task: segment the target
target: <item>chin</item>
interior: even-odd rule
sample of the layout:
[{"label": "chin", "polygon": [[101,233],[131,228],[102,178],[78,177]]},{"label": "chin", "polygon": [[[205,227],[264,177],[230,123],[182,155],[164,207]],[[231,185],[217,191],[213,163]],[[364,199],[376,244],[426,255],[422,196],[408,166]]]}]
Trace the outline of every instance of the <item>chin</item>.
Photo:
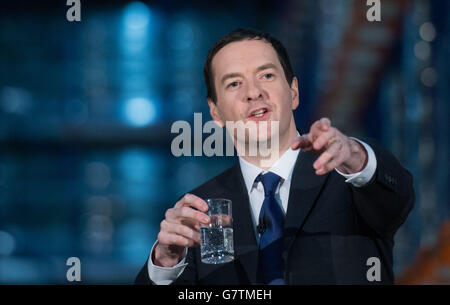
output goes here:
[{"label": "chin", "polygon": [[279,126],[278,121],[261,121],[257,123],[257,129],[255,133],[250,133],[250,141],[265,142],[272,141],[270,140],[279,138]]},{"label": "chin", "polygon": [[227,131],[235,135],[234,136],[235,141],[242,143],[250,144],[263,143],[268,142],[279,139],[279,121],[274,121],[268,120],[266,121],[257,121],[259,122],[252,121],[240,122],[244,124],[236,124],[232,127],[236,128]]}]

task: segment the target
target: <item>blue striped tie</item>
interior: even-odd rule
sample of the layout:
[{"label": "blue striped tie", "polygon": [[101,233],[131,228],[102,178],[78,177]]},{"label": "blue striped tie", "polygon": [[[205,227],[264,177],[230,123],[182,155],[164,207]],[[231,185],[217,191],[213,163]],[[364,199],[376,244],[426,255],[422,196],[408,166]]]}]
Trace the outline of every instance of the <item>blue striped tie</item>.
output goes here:
[{"label": "blue striped tie", "polygon": [[259,246],[260,255],[265,283],[272,285],[285,285],[283,273],[284,266],[282,257],[283,241],[284,214],[274,195],[276,189],[281,179],[282,178],[272,172],[268,172],[264,175],[260,174],[255,181],[257,182],[261,181],[263,185],[265,196],[259,217],[260,224],[263,223],[264,228],[264,232],[261,234]]}]

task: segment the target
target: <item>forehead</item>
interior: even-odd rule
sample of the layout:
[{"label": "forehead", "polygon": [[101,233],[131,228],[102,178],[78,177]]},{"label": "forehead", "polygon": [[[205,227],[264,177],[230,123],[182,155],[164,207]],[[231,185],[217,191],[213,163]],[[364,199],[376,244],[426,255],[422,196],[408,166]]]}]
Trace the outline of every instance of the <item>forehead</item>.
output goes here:
[{"label": "forehead", "polygon": [[247,70],[255,69],[260,66],[268,63],[272,63],[280,69],[282,68],[275,50],[272,45],[264,40],[243,40],[245,41],[232,42],[223,47],[214,57],[212,61],[212,68],[215,78],[227,73],[238,72],[244,72]]}]

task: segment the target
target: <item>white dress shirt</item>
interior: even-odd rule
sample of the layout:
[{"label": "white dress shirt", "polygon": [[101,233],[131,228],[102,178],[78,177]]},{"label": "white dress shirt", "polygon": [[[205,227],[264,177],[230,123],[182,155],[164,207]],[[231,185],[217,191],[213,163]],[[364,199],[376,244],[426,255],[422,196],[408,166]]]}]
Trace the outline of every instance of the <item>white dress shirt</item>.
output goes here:
[{"label": "white dress shirt", "polygon": [[[264,198],[264,191],[262,183],[255,182],[256,177],[261,173],[265,173],[265,171],[239,157],[240,166],[245,185],[248,192],[252,215],[253,224],[254,224],[256,240],[259,241],[259,235],[257,232],[256,227]],[[288,204],[288,200],[293,170],[300,150],[292,150],[290,147],[275,163],[269,170],[282,178],[275,192],[275,198],[282,208],[283,212],[286,213]],[[148,262],[148,270],[150,279],[157,285],[169,285],[181,275],[187,265],[185,262],[185,257],[176,265],[172,267],[162,267],[154,265],[152,258],[153,250],[157,242],[157,240],[152,248]],[[372,179],[377,167],[377,161],[374,153],[371,147],[365,143],[355,138],[353,138],[364,146],[368,155],[368,159],[366,167],[360,172],[352,174],[345,174],[335,169],[338,173],[346,178],[345,182],[353,184],[356,187],[362,187]]]}]

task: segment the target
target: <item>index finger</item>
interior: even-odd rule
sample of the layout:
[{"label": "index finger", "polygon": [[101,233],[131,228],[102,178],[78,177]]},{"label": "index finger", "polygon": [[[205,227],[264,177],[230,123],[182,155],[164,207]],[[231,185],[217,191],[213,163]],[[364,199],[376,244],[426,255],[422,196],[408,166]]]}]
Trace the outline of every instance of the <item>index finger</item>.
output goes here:
[{"label": "index finger", "polygon": [[187,193],[176,203],[175,207],[189,206],[197,209],[204,212],[208,211],[209,208],[206,202],[201,198],[193,194]]},{"label": "index finger", "polygon": [[327,118],[325,117],[320,119],[320,127],[323,131],[327,131],[330,126],[331,126],[331,121]]},{"label": "index finger", "polygon": [[312,127],[311,125],[310,133],[313,134],[313,140],[318,137],[322,132],[326,132],[330,128],[331,124],[330,120],[327,118],[321,118],[321,119],[313,123]]}]

